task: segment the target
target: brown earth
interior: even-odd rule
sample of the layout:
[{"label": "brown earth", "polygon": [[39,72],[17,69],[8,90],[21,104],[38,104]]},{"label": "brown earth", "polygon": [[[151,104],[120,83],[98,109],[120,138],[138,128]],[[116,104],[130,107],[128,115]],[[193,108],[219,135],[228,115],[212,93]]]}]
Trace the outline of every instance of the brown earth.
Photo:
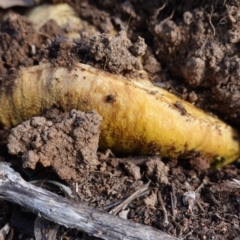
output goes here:
[{"label": "brown earth", "polygon": [[[79,32],[80,39],[70,40],[67,36],[71,29],[63,29],[53,20],[48,21],[39,31],[35,30],[31,21],[24,16],[25,9],[17,7],[0,11],[1,30],[0,35],[0,88],[11,88],[11,81],[21,67],[37,65],[43,62],[50,62],[57,66],[65,66],[70,68],[75,61],[84,62],[117,74],[134,74],[136,70],[143,68],[150,73],[153,83],[168,90],[208,112],[217,116],[240,130],[240,56],[239,52],[240,42],[240,7],[237,1],[232,0],[212,1],[143,1],[139,0],[119,1],[63,1],[56,0],[52,3],[67,2],[73,6],[79,16],[95,27],[99,35],[93,35],[86,27]],[[179,238],[190,239],[236,239],[240,234],[240,226],[238,182],[232,180],[239,179],[239,161],[220,170],[210,168],[207,159],[191,156],[184,159],[161,159],[157,157],[142,157],[130,156],[126,158],[115,157],[110,150],[106,153],[97,153],[98,129],[101,119],[96,113],[82,113],[74,111],[64,114],[55,109],[40,117],[33,118],[12,130],[9,138],[9,130],[0,129],[0,161],[10,161],[14,167],[27,181],[38,180],[39,185],[54,189],[44,181],[53,179],[57,181],[65,180],[72,188],[78,183],[77,201],[86,201],[89,205],[109,211],[143,185],[150,181],[149,192],[130,203],[127,208],[127,219],[153,226]],[[6,202],[1,202],[0,228],[10,221],[14,240],[22,234],[22,239],[28,239],[33,236],[33,228],[26,227],[34,224],[34,215],[24,212],[18,207]],[[58,233],[58,237],[64,236],[73,239],[80,237],[82,233],[66,230],[62,226]],[[93,140],[87,143],[83,135]],[[90,158],[96,159],[94,163],[86,160]],[[122,209],[119,214],[126,214]],[[112,32],[118,33],[113,37]]]}]

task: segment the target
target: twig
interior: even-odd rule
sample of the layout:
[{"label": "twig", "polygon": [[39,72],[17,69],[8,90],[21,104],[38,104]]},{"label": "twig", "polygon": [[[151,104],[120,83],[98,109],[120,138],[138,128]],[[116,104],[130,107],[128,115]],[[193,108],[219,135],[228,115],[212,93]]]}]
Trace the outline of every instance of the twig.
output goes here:
[{"label": "twig", "polygon": [[160,189],[158,192],[158,199],[162,208],[164,217],[163,223],[164,227],[168,226],[169,224],[167,211],[164,205],[164,204],[161,194]]},{"label": "twig", "polygon": [[213,30],[213,36],[215,37],[216,32],[214,26],[212,22],[213,8],[213,6],[211,6],[211,11],[210,16],[208,13],[209,22]]},{"label": "twig", "polygon": [[170,194],[171,202],[172,214],[175,219],[177,202],[176,195],[175,186],[172,184],[172,192]]},{"label": "twig", "polygon": [[199,201],[196,199],[195,201],[200,209],[201,209],[202,212],[205,213],[204,209]]},{"label": "twig", "polygon": [[116,207],[111,210],[110,213],[115,215],[123,209],[125,209],[129,204],[130,203],[135,199],[144,193],[148,192],[149,188],[149,184],[150,182],[146,184],[141,187],[141,188],[136,191],[126,199],[120,204]]},{"label": "twig", "polygon": [[164,9],[168,3],[168,1],[166,1],[161,7],[155,10],[153,17],[153,18],[155,21],[160,11]]},{"label": "twig", "polygon": [[182,236],[184,237],[180,239],[183,240],[189,235],[192,234],[193,231],[191,231],[184,236]]},{"label": "twig", "polygon": [[74,196],[72,191],[71,188],[63,184],[56,181],[49,180],[45,180],[47,181],[40,179],[38,180],[34,180],[29,182],[33,184],[44,182],[42,181],[44,181],[46,182],[44,183],[49,183],[59,187],[61,190],[71,198],[74,199]]},{"label": "twig", "polygon": [[197,193],[199,193],[201,189],[205,186],[206,182],[206,179],[203,179],[203,181],[198,187],[195,191]]},{"label": "twig", "polygon": [[86,205],[77,203],[48,191],[28,183],[21,178],[19,174],[12,169],[5,163],[1,162],[0,165],[0,198],[4,199],[25,207],[42,217],[61,225],[71,228],[75,228],[81,231],[87,232],[90,235],[102,238],[107,240],[122,239],[127,239],[131,240],[135,239],[140,240],[179,240],[179,239],[171,236],[159,230],[114,216],[102,211],[93,208]]},{"label": "twig", "polygon": [[172,215],[175,220],[175,214],[174,201],[173,193],[171,191],[170,194],[171,205]]}]

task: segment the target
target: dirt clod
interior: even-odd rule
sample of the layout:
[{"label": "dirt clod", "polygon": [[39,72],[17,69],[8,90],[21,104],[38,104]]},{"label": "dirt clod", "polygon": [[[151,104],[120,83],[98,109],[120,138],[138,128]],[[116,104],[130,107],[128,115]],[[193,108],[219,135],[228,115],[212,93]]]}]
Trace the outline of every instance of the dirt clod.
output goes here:
[{"label": "dirt clod", "polygon": [[9,152],[14,155],[22,155],[23,167],[28,168],[35,169],[37,163],[39,162],[45,167],[51,166],[62,179],[70,181],[77,181],[79,177],[78,175],[81,171],[81,164],[98,165],[97,151],[99,136],[99,128],[102,118],[94,111],[86,113],[74,110],[70,111],[72,112],[51,116],[48,112],[47,117],[34,117],[29,120],[24,122],[11,130],[8,146]]},{"label": "dirt clod", "polygon": [[144,204],[149,207],[154,209],[155,207],[156,202],[157,204],[157,194],[153,191],[149,196],[144,199]]},{"label": "dirt clod", "polygon": [[107,34],[102,34],[94,36],[91,40],[91,52],[94,57],[96,61],[104,62],[104,66],[110,71],[114,73],[123,73],[127,71],[131,71],[135,69],[141,69],[142,65],[139,59],[134,56],[140,56],[145,54],[146,46],[143,39],[139,38],[135,44],[132,44],[125,31],[120,31],[116,36],[112,36]]},{"label": "dirt clod", "polygon": [[136,180],[141,179],[141,175],[140,168],[134,164],[129,162],[127,162],[126,161],[125,168],[129,174],[129,175],[133,177],[135,181]]},{"label": "dirt clod", "polygon": [[158,183],[163,183],[167,184],[169,182],[168,179],[168,175],[169,167],[164,164],[159,157],[155,157],[151,159],[146,163],[147,170],[146,173],[146,175],[149,177],[157,180]]},{"label": "dirt clod", "polygon": [[[3,74],[8,74],[12,72],[21,66],[21,67],[25,66],[32,66],[34,63],[34,61],[39,61],[38,56],[45,53],[44,47],[43,42],[44,44],[44,37],[42,36],[34,30],[32,22],[25,17],[17,14],[13,13],[6,15],[1,25],[0,40],[1,49],[0,47],[0,67],[1,77],[3,77]],[[35,55],[32,51],[33,45],[37,52],[41,54]]]}]

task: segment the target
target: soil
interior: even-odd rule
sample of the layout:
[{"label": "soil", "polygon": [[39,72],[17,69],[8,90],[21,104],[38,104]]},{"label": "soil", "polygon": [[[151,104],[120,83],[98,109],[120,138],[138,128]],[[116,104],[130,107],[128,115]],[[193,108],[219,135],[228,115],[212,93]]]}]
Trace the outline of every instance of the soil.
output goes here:
[{"label": "soil", "polygon": [[[79,2],[74,0],[62,1],[55,0],[51,3],[68,2],[76,11],[77,15],[89,25],[77,32],[79,38],[69,38],[70,26],[61,26],[54,20],[47,21],[39,30],[35,30],[34,25],[25,15],[26,8],[14,7],[0,12],[1,31],[0,36],[0,89],[7,89],[12,86],[11,81],[17,75],[20,68],[50,62],[56,66],[64,66],[70,69],[75,61],[83,62],[116,74],[135,74],[140,68],[148,71],[154,84],[162,87],[197,106],[210,114],[215,115],[240,130],[240,33],[240,6],[236,0],[200,1],[165,1],[161,0],[151,1],[132,0],[126,1],[95,1],[87,0]],[[7,161],[28,181],[37,181],[39,185],[63,195],[59,188],[48,185],[46,180],[53,180],[67,184],[74,190],[77,184],[76,201],[83,201],[92,206],[109,211],[148,182],[150,188],[145,194],[130,202],[126,209],[122,209],[117,213],[122,217],[158,228],[174,236],[190,240],[201,239],[237,239],[240,235],[240,196],[238,192],[239,185],[240,161],[221,169],[215,169],[210,166],[208,160],[198,156],[190,156],[183,159],[163,159],[153,156],[129,156],[121,159],[109,150],[105,153],[97,152],[99,132],[101,117],[95,111],[84,113],[74,110],[68,113],[63,113],[58,108],[49,110],[42,116],[34,117],[10,130],[0,128],[0,161]],[[30,239],[34,234],[33,230],[35,215],[24,210],[17,206],[1,200],[0,229],[7,223],[12,227],[7,239]],[[61,227],[58,231],[58,238],[63,237],[73,239],[81,238],[83,233]],[[179,101],[177,105],[184,116],[186,111]],[[115,100],[109,97],[110,102]]]},{"label": "soil", "polygon": [[23,161],[23,167],[26,168],[35,169],[38,162],[43,166],[47,167],[51,166],[61,179],[71,182],[80,182],[85,169],[80,169],[85,165],[94,166],[99,164],[97,156],[98,142],[100,133],[99,128],[102,118],[98,113],[94,112],[84,113],[79,111],[73,110],[69,113],[61,113],[56,109],[52,109],[41,117],[34,117],[12,129],[8,139],[8,150],[10,154],[21,156]]}]

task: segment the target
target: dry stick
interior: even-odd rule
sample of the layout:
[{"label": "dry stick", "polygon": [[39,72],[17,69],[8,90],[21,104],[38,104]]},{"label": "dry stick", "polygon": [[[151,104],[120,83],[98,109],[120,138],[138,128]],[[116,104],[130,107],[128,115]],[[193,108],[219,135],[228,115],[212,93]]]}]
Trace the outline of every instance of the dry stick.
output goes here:
[{"label": "dry stick", "polygon": [[174,193],[170,192],[171,205],[171,209],[173,218],[174,220],[176,215],[175,212],[174,204],[174,200],[173,197],[174,199],[173,194]]},{"label": "dry stick", "polygon": [[[203,181],[195,191],[195,193],[198,193],[199,195],[200,197],[200,194],[199,194],[200,190],[204,187],[206,183],[206,179],[203,180]],[[205,211],[200,202],[196,199],[197,200],[195,200],[198,206],[204,214]]]},{"label": "dry stick", "polygon": [[158,199],[162,208],[163,212],[164,218],[163,224],[165,227],[169,225],[168,216],[166,208],[165,208],[163,200],[161,194],[160,189],[158,192]]},{"label": "dry stick", "polygon": [[172,215],[175,220],[177,205],[177,201],[176,192],[174,184],[172,184],[172,192],[170,193],[171,201]]},{"label": "dry stick", "polygon": [[30,181],[30,183],[35,184],[39,183],[43,183],[45,180],[45,183],[49,183],[54,185],[60,188],[62,191],[63,192],[70,198],[74,199],[74,198],[71,188],[63,184],[56,181],[47,180],[41,179],[37,180]]},{"label": "dry stick", "polygon": [[156,12],[155,10],[153,17],[155,21],[160,11],[164,9],[168,3],[168,1],[166,1],[160,8],[156,9]]},{"label": "dry stick", "polygon": [[198,200],[195,200],[195,201],[202,212],[205,213],[205,211],[201,204]]},{"label": "dry stick", "polygon": [[146,184],[141,187],[141,188],[137,190],[131,195],[120,204],[111,210],[110,213],[115,215],[120,212],[120,211],[124,209],[134,200],[144,193],[148,192],[149,188],[149,184],[150,182]]},{"label": "dry stick", "polygon": [[5,163],[1,162],[0,165],[0,198],[17,204],[25,207],[42,217],[59,224],[71,228],[75,228],[81,231],[87,232],[90,235],[102,238],[108,240],[120,239],[139,240],[180,240],[163,232],[144,225],[132,222],[109,214],[82,204],[78,204],[70,200],[43,189],[35,186],[23,180],[20,175],[11,168]]},{"label": "dry stick", "polygon": [[212,26],[213,32],[213,36],[215,36],[216,32],[213,24],[211,18],[212,20],[213,10],[213,6],[211,6],[211,11],[210,15],[208,14],[209,21],[211,28]]}]

